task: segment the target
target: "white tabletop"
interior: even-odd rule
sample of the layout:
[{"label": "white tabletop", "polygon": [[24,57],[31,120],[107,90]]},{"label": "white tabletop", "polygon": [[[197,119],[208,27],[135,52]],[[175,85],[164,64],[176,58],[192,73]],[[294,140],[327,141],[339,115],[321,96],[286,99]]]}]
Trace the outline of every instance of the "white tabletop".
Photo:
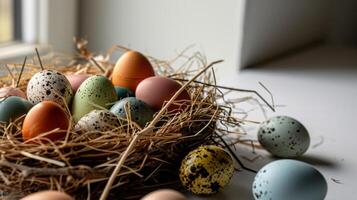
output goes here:
[{"label": "white tabletop", "polygon": [[[311,146],[307,153],[299,159],[315,166],[325,177],[328,183],[328,189],[327,200],[355,199],[357,195],[357,130],[356,126],[357,122],[357,49],[330,47],[321,47],[300,53],[256,68],[244,69],[237,75],[231,75],[220,83],[225,85],[243,88],[255,89],[261,92],[264,96],[269,97],[258,85],[258,81],[264,83],[274,95],[276,104],[280,105],[276,113],[268,112],[268,116],[281,115],[291,116],[302,122],[310,132],[311,140]],[[254,199],[250,188],[255,174],[245,171],[237,172],[230,184],[219,194],[209,197],[190,197],[190,199],[234,199],[247,200]],[[250,147],[238,146],[237,154],[247,166],[258,170],[265,164],[273,160],[266,152],[262,151],[253,154]],[[254,113],[248,118],[254,120],[264,120],[263,115]],[[249,138],[256,138],[256,128],[248,128]],[[258,155],[264,156],[254,161],[249,161],[242,157],[253,158]]]}]

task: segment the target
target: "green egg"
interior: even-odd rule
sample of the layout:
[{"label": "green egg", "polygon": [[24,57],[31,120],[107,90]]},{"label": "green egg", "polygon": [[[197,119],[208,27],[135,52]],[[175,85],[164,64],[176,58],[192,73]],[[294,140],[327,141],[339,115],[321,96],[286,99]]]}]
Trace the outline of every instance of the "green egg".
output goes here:
[{"label": "green egg", "polygon": [[117,97],[115,89],[110,80],[103,76],[97,75],[89,78],[84,81],[79,88],[76,93],[72,105],[72,113],[74,121],[77,122],[85,115],[93,110],[98,109],[103,109],[103,108],[107,109],[111,107],[116,100],[117,102]]},{"label": "green egg", "polygon": [[[154,111],[144,102],[134,97],[127,97],[117,102],[109,111],[113,113],[121,118],[127,119],[130,117],[132,121],[136,122],[138,124],[142,127],[143,127],[149,122],[153,119]],[[126,104],[130,110],[130,116],[126,111]]]},{"label": "green egg", "polygon": [[7,123],[15,121],[18,118],[26,114],[30,110],[33,105],[28,101],[20,97],[16,96],[12,96],[8,97],[0,103],[0,121],[4,123]]},{"label": "green egg", "polygon": [[220,147],[213,145],[205,145],[199,147],[188,154],[183,160],[180,167],[180,172],[179,176],[182,184],[187,190],[195,194],[206,195],[213,194],[218,192],[229,183],[233,175],[234,171],[234,167],[233,160],[230,154]]},{"label": "green egg", "polygon": [[133,92],[128,88],[125,87],[115,86],[115,90],[119,100],[120,100],[127,97],[133,97],[135,96]]}]

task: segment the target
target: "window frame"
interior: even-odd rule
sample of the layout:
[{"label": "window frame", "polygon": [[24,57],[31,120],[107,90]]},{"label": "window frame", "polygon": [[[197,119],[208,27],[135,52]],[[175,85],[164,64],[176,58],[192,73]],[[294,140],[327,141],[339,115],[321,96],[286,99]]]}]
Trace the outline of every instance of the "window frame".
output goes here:
[{"label": "window frame", "polygon": [[[74,53],[74,47],[72,39],[77,33],[77,8],[78,0],[63,0],[59,1],[49,0],[16,0],[17,11],[20,10],[20,12],[15,19],[17,23],[16,26],[15,40],[8,44],[0,47],[0,60],[11,60],[28,55],[34,55],[34,48],[38,48],[42,52],[46,52],[51,51],[63,53]],[[65,18],[64,23],[58,23],[58,19],[62,19]]]}]

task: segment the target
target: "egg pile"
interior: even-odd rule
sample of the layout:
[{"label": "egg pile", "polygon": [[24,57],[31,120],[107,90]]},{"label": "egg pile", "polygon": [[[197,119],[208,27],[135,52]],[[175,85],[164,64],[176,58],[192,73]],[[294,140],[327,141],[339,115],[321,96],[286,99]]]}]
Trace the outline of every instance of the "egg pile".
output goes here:
[{"label": "egg pile", "polygon": [[[45,69],[33,75],[29,81],[27,86],[26,93],[16,88],[8,87],[0,88],[0,93],[2,100],[0,103],[0,122],[7,124],[14,122],[22,124],[22,134],[24,142],[33,142],[36,140],[47,141],[49,140],[54,141],[61,140],[69,132],[73,130],[77,132],[103,132],[115,130],[131,121],[143,129],[153,118],[155,112],[161,109],[181,87],[181,84],[172,79],[164,77],[156,76],[153,68],[148,59],[141,53],[134,51],[127,51],[118,60],[111,75],[111,79],[101,75],[79,74],[63,74],[55,70],[49,69]],[[177,98],[173,106],[169,107],[168,111],[183,109],[190,103],[190,95],[184,90],[181,95]],[[70,127],[71,123],[75,126]]]}]

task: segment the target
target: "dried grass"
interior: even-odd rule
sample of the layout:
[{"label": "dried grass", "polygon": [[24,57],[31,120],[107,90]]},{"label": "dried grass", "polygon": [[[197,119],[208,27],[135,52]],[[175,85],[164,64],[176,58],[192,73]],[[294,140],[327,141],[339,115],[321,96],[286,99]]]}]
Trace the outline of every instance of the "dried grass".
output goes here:
[{"label": "dried grass", "polygon": [[[92,132],[80,133],[73,131],[73,125],[66,133],[66,139],[54,142],[35,139],[36,144],[22,141],[21,132],[21,119],[6,126],[3,123],[0,127],[1,134],[0,143],[0,196],[4,199],[14,199],[42,189],[51,189],[65,191],[73,195],[78,199],[99,199],[100,194],[104,200],[106,195],[102,195],[105,184],[109,186],[110,192],[107,199],[137,199],[146,193],[157,188],[167,187],[180,189],[180,185],[177,172],[182,158],[191,150],[203,144],[212,144],[225,145],[223,138],[230,137],[237,138],[240,134],[244,134],[240,127],[246,121],[233,115],[234,103],[225,101],[223,90],[233,91],[233,88],[221,88],[215,84],[214,69],[209,69],[206,59],[199,53],[194,53],[187,56],[188,48],[170,61],[163,61],[149,57],[155,69],[157,74],[172,77],[184,84],[191,80],[185,89],[191,94],[192,104],[180,113],[172,113],[163,110],[156,114],[157,122],[142,130],[134,123],[130,123],[106,132]],[[101,74],[110,77],[113,65],[109,58],[115,50],[126,49],[116,45],[104,55],[96,55],[86,50],[86,41],[77,38],[76,42],[79,54],[69,60],[66,56],[43,55],[42,60],[49,60],[53,63],[42,65],[46,69],[53,69],[68,74],[76,73]],[[33,74],[42,70],[34,58],[27,63],[18,87],[25,92],[27,83]],[[15,85],[21,64],[8,64],[8,69],[13,76],[5,76],[0,79],[0,86]],[[194,80],[191,78],[204,67],[208,68],[201,76]],[[123,162],[117,174],[113,172],[122,157]],[[114,177],[112,185],[107,183],[111,175]],[[62,66],[57,63],[68,63]],[[125,151],[127,157],[123,158]]]}]

